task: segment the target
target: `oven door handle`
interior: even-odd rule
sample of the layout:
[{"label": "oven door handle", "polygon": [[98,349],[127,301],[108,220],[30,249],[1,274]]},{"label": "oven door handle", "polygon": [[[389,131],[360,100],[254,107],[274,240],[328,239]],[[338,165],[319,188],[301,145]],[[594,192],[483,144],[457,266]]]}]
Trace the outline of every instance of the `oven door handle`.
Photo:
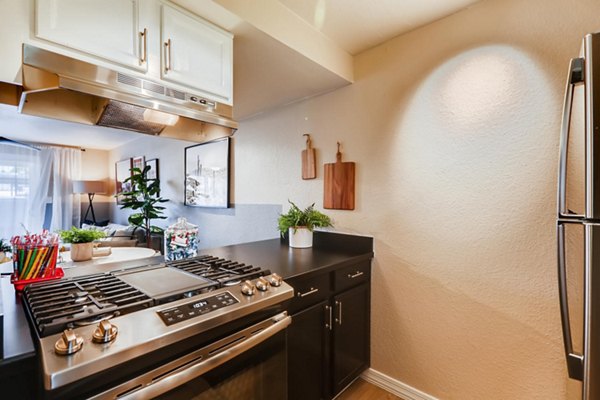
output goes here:
[{"label": "oven door handle", "polygon": [[91,398],[96,399],[142,400],[156,397],[182,385],[212,370],[265,341],[289,326],[292,318],[283,312],[267,320],[247,328],[242,331],[227,337],[197,351],[122,384]]}]

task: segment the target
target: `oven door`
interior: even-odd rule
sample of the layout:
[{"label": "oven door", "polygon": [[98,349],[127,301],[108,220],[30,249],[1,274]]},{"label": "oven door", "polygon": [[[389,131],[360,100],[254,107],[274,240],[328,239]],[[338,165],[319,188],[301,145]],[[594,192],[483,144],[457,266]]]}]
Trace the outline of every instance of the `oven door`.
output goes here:
[{"label": "oven door", "polygon": [[103,392],[92,399],[179,399],[243,399],[266,400],[287,398],[287,335],[286,330],[292,319],[284,312],[271,318],[251,326],[153,370]]}]

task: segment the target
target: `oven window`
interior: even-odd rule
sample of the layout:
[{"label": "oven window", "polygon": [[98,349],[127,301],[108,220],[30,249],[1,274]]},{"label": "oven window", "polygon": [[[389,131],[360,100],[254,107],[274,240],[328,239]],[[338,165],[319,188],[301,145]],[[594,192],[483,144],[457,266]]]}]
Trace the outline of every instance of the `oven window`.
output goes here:
[{"label": "oven window", "polygon": [[273,336],[264,342],[205,374],[158,397],[158,399],[181,400],[264,400],[287,399],[286,332],[285,330]]}]

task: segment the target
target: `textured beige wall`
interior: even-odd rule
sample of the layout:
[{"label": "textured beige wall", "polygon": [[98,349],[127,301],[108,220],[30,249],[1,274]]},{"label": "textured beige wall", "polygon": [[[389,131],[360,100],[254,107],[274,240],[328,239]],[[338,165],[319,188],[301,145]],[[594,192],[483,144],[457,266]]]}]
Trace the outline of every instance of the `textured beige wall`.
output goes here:
[{"label": "textured beige wall", "polygon": [[357,210],[331,212],[339,230],[373,234],[376,240],[372,304],[372,367],[440,399],[506,400],[511,399],[577,399],[579,384],[567,380],[562,351],[555,267],[555,187],[559,129],[564,80],[569,59],[577,55],[583,34],[600,29],[600,3],[596,0],[487,0],[459,13],[402,36],[356,57],[355,84],[244,122],[236,136],[236,200],[245,203],[285,203],[288,198],[306,206],[314,201],[322,207],[322,168],[316,181],[301,181],[300,152],[304,144],[302,133],[310,132],[319,151],[319,163],[335,161],[335,141],[342,141],[346,160],[357,162]]}]

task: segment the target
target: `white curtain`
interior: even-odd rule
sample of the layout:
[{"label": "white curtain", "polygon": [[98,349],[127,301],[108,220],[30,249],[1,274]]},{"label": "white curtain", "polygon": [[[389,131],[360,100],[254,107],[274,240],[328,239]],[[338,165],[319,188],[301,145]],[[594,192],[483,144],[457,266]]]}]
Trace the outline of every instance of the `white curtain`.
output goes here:
[{"label": "white curtain", "polygon": [[[61,229],[67,229],[73,226],[79,226],[81,214],[80,205],[80,195],[73,195],[72,180],[79,180],[81,168],[81,151],[77,149],[46,146],[36,146],[39,150],[20,145],[0,143],[0,238],[8,239],[14,235],[23,235],[26,230],[33,233],[39,232],[43,229],[45,220],[49,219],[48,227],[52,232]],[[11,170],[13,175],[9,177]]]},{"label": "white curtain", "polygon": [[25,233],[25,227],[31,231],[39,227],[34,222],[39,222],[40,230],[43,222],[43,215],[34,215],[30,211],[32,207],[32,180],[36,179],[39,171],[40,151],[32,147],[2,140],[0,144],[0,238],[7,240],[14,235],[21,235]]},{"label": "white curtain", "polygon": [[80,179],[81,163],[81,150],[77,149],[46,146],[40,146],[40,172],[38,189],[34,196],[38,200],[42,200],[45,195],[48,199],[47,202],[52,204],[51,211],[50,230],[55,231],[61,229],[68,229],[73,226],[79,227],[81,214],[80,203],[80,196],[73,193],[72,181]]}]

